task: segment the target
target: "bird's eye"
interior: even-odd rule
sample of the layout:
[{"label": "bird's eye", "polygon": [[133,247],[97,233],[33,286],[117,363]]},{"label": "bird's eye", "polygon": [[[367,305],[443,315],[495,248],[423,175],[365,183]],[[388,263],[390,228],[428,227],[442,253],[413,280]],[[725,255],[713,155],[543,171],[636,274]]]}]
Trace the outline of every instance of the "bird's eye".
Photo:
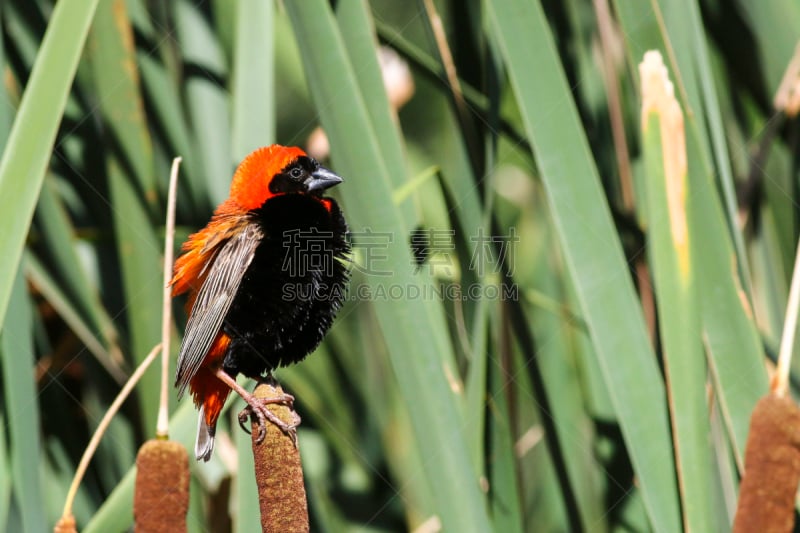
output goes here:
[{"label": "bird's eye", "polygon": [[295,167],[291,169],[290,174],[292,178],[297,179],[299,180],[303,175],[303,171],[300,167]]}]

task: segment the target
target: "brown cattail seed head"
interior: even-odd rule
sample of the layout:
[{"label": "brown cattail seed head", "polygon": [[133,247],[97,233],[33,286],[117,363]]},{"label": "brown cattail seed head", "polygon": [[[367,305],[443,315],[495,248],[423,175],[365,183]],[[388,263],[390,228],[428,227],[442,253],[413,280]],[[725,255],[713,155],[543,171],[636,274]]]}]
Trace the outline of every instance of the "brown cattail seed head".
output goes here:
[{"label": "brown cattail seed head", "polygon": [[[262,531],[267,532],[301,532],[309,530],[308,514],[301,462],[295,438],[285,433],[275,425],[268,422],[266,436],[262,442],[257,443],[258,426],[255,422],[252,427],[255,474],[260,499]],[[254,396],[268,401],[283,397],[284,393],[279,385],[271,383],[259,383],[254,392]],[[287,424],[297,425],[299,418],[289,406],[282,404],[269,405],[270,410]]]},{"label": "brown cattail seed head", "polygon": [[189,481],[190,477],[187,451],[182,445],[174,441],[158,440],[149,440],[141,447],[137,456],[137,472],[134,501],[134,513],[135,529],[136,533],[186,531],[186,518],[189,502]]},{"label": "brown cattail seed head", "polygon": [[745,456],[745,470],[733,529],[734,533],[741,533],[753,531],[774,532],[792,531],[794,524],[794,502],[800,476],[800,410],[791,398],[770,394],[759,400],[752,415]]}]

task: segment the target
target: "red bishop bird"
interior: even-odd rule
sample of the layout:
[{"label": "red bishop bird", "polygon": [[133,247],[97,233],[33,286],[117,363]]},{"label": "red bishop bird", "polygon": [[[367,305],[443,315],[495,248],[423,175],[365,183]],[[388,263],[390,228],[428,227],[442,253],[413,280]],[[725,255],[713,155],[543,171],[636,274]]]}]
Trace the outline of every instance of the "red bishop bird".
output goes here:
[{"label": "red bishop bird", "polygon": [[[323,195],[327,189],[342,182],[342,178],[325,168],[299,148],[274,145],[258,149],[246,157],[234,174],[228,199],[218,206],[209,223],[185,242],[174,269],[173,295],[188,293],[189,317],[178,360],[176,382],[180,396],[189,388],[200,411],[195,452],[197,459],[209,460],[213,449],[215,429],[222,407],[232,389],[248,403],[248,409],[260,422],[259,438],[263,440],[267,419],[293,435],[294,425],[285,424],[234,380],[238,374],[257,379],[270,374],[275,368],[300,361],[317,347],[330,327],[341,304],[348,275],[346,260],[349,249],[346,222],[336,201]],[[283,401],[290,402],[293,398],[287,394]]]}]

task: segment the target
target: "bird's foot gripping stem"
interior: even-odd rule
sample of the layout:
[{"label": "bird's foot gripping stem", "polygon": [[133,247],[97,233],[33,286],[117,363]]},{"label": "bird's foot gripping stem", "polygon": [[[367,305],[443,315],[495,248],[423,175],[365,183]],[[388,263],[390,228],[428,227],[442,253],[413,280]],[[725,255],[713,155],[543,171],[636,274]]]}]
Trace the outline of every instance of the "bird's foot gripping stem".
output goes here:
[{"label": "bird's foot gripping stem", "polygon": [[[281,389],[279,384],[271,378],[259,384],[256,388],[256,394],[261,384],[266,386],[266,397],[250,393],[237,383],[235,379],[221,368],[216,371],[216,376],[228,385],[247,402],[248,406],[238,414],[239,423],[243,430],[250,433],[246,425],[248,418],[255,417],[258,423],[258,433],[255,440],[255,444],[260,444],[265,439],[267,430],[267,422],[271,423],[278,428],[290,438],[297,447],[297,434],[296,429],[302,421],[293,408],[294,397]],[[287,422],[270,409],[270,405],[277,405],[286,407],[291,420]]]},{"label": "bird's foot gripping stem", "polygon": [[[246,424],[248,418],[256,417],[259,426],[258,433],[255,441],[257,445],[265,439],[267,429],[266,424],[268,421],[274,425],[290,437],[290,438],[297,447],[297,434],[296,429],[301,421],[300,417],[293,409],[294,396],[286,393],[282,393],[276,397],[266,398],[261,398],[251,395],[250,399],[244,398],[249,405],[238,414],[239,423],[243,430],[249,433]],[[279,417],[268,407],[270,405],[282,405],[288,408],[293,421],[287,423]]]}]

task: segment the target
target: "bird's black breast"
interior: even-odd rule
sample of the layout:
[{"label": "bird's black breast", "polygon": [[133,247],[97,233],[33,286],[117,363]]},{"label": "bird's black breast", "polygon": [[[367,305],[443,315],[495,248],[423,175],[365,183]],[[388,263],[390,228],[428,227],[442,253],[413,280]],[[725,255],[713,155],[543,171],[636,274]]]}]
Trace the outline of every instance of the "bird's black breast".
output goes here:
[{"label": "bird's black breast", "polygon": [[260,225],[265,236],[244,276],[222,328],[232,340],[223,364],[226,371],[256,377],[283,365],[298,362],[317,347],[330,327],[343,300],[348,271],[343,262],[350,250],[346,239],[347,225],[335,201],[302,194],[286,194],[269,199],[261,208],[250,213],[254,221]]}]

